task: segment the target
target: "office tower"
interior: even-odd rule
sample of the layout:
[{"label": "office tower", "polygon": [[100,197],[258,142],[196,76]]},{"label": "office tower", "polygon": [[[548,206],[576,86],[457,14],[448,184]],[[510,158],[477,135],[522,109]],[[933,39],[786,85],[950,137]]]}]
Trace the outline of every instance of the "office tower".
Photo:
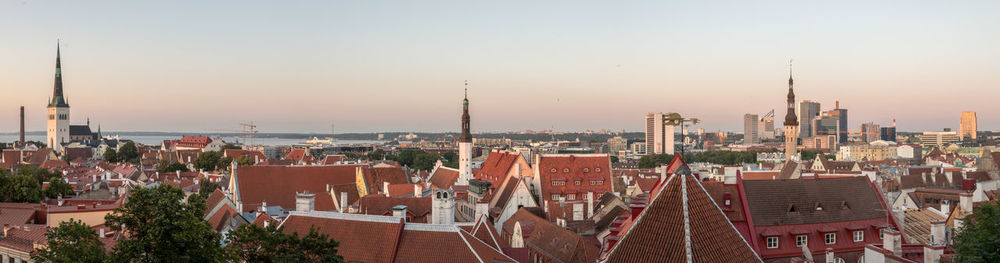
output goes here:
[{"label": "office tower", "polygon": [[861,125],[860,129],[862,141],[868,143],[876,141],[880,139],[881,135],[880,129],[879,125],[872,122],[868,122]]},{"label": "office tower", "polygon": [[799,103],[799,114],[802,120],[803,120],[800,124],[800,138],[807,138],[815,136],[815,129],[812,122],[816,117],[820,115],[821,111],[820,107],[821,103],[809,100],[804,100]]},{"label": "office tower", "polygon": [[961,112],[960,126],[959,129],[959,134],[960,140],[971,139],[977,139],[977,119],[976,112],[971,111]]},{"label": "office tower", "polygon": [[645,116],[646,128],[646,150],[647,154],[674,154],[674,127],[669,125],[665,125],[664,116],[666,114],[662,113],[650,113]]},{"label": "office tower", "polygon": [[881,127],[880,131],[880,140],[896,142],[896,127]]},{"label": "office tower", "polygon": [[759,134],[758,115],[749,113],[744,115],[744,144],[749,145],[760,144]]}]

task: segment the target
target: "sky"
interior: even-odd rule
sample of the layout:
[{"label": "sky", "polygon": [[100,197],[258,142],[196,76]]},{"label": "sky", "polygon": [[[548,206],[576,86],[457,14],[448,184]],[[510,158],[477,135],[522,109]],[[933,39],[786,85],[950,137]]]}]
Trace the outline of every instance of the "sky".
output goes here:
[{"label": "sky", "polygon": [[64,85],[73,124],[100,123],[105,131],[159,131],[204,132],[239,129],[239,122],[254,121],[261,132],[329,132],[333,122],[338,132],[419,131],[459,131],[464,82],[468,79],[473,131],[486,132],[553,129],[563,131],[594,129],[641,131],[647,112],[674,112],[703,120],[698,129],[741,131],[744,113],[764,114],[774,108],[778,122],[784,118],[789,59],[794,59],[795,98],[819,101],[827,111],[837,102],[848,110],[851,130],[868,121],[888,126],[895,119],[901,132],[957,129],[961,111],[977,111],[980,130],[1000,130],[1000,90],[1000,1],[383,1],[0,1],[0,132],[17,131],[18,106],[26,106],[28,131],[45,130],[45,104],[52,93],[56,40],[61,39]]}]

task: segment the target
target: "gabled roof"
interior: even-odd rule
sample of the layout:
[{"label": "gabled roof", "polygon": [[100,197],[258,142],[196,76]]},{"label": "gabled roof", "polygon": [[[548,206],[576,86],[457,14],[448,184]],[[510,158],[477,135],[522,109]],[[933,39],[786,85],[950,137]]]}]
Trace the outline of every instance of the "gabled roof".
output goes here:
[{"label": "gabled roof", "polygon": [[383,195],[367,195],[359,199],[359,209],[358,213],[370,215],[392,215],[393,207],[400,205],[405,205],[407,212],[414,215],[414,217],[425,217],[432,212],[432,196],[399,198],[395,197],[387,197]]},{"label": "gabled roof", "polygon": [[595,262],[599,256],[600,250],[595,244],[579,235],[554,224],[532,212],[537,210],[526,208],[521,208],[504,223],[504,233],[508,232],[512,233],[515,225],[520,225],[525,246],[541,252],[549,257],[562,262]]},{"label": "gabled roof", "polygon": [[439,189],[449,189],[457,182],[459,173],[457,169],[447,167],[443,166],[444,165],[435,167],[435,168],[429,179],[430,183],[435,187]]},{"label": "gabled roof", "polygon": [[233,177],[237,184],[236,192],[243,207],[244,212],[253,210],[262,203],[266,201],[269,206],[278,205],[285,209],[295,209],[295,194],[305,191],[316,194],[315,209],[319,211],[327,211],[335,209],[332,198],[327,191],[327,185],[355,185],[355,172],[359,165],[336,165],[334,166],[249,166],[239,167]]},{"label": "gabled roof", "polygon": [[483,180],[491,182],[493,186],[497,186],[505,180],[508,173],[522,157],[518,152],[512,152],[495,150],[490,152],[487,158],[480,167],[480,171],[476,174],[475,179]]},{"label": "gabled roof", "polygon": [[[613,191],[613,186],[610,167],[610,157],[606,154],[542,154],[536,164],[539,178],[541,185],[541,194],[540,199],[550,201],[559,201],[552,199],[552,195],[564,196],[570,194],[575,194],[579,196],[588,192],[594,192],[594,196]],[[554,181],[560,181],[554,185]]]},{"label": "gabled roof", "polygon": [[332,164],[336,164],[339,162],[347,159],[346,155],[326,155],[321,162],[321,164],[327,165]]},{"label": "gabled roof", "polygon": [[297,233],[301,235],[307,233],[311,227],[316,227],[317,231],[339,242],[338,253],[348,262],[516,262],[505,254],[483,242],[470,233],[454,225],[440,225],[416,223],[402,223],[399,218],[387,216],[379,216],[322,212],[312,212],[308,213],[292,212],[282,224],[282,230],[286,233]]},{"label": "gabled roof", "polygon": [[658,191],[655,196],[608,255],[605,262],[763,262],[722,212],[699,182],[695,176],[688,174],[674,174]]},{"label": "gabled roof", "polygon": [[367,184],[369,193],[374,193],[383,192],[384,183],[389,183],[390,185],[397,184],[407,184],[409,181],[404,170],[400,167],[396,166],[397,167],[378,167],[366,168],[364,172],[366,184]]},{"label": "gabled roof", "polygon": [[[795,224],[817,224],[869,219],[886,217],[886,212],[875,190],[870,184],[867,177],[853,177],[805,180],[796,179],[778,180],[748,180],[743,182],[746,199],[754,225],[761,226],[790,225]],[[817,209],[817,203],[823,209]]]},{"label": "gabled roof", "polygon": [[312,163],[314,159],[309,153],[308,149],[299,148],[295,148],[290,151],[284,158],[286,160],[290,160],[294,163]]}]

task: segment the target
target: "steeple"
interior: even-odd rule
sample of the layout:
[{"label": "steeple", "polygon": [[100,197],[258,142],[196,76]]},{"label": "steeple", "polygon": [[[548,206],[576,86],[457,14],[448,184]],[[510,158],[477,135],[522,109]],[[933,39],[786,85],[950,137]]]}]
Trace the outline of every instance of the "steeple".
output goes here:
[{"label": "steeple", "polygon": [[797,117],[795,113],[795,97],[793,89],[792,66],[792,62],[790,59],[789,64],[789,78],[788,83],[787,106],[787,111],[784,123],[785,126],[797,126],[798,122]]},{"label": "steeple", "polygon": [[52,97],[48,106],[51,107],[69,107],[69,106],[63,92],[62,78],[61,73],[61,54],[59,45],[59,41],[57,39],[57,49],[56,68],[54,84],[54,88]]},{"label": "steeple", "polygon": [[465,96],[463,102],[462,128],[462,132],[459,138],[459,142],[467,142],[471,143],[472,139],[470,129],[469,101],[467,96],[468,86],[468,81],[465,81]]}]

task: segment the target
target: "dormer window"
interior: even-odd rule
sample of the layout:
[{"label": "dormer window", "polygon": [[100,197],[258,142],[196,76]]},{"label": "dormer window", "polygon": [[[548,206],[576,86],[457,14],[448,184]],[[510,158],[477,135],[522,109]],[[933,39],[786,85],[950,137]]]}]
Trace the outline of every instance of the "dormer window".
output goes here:
[{"label": "dormer window", "polygon": [[786,211],[789,213],[793,213],[797,212],[797,210],[794,204],[790,204],[788,207],[788,209]]},{"label": "dormer window", "polygon": [[600,168],[595,168],[595,172],[600,172]]},{"label": "dormer window", "polygon": [[564,173],[568,173],[570,170],[568,168],[564,168],[563,171]]},{"label": "dormer window", "polygon": [[588,168],[584,168],[583,171],[584,173],[588,173],[589,171],[589,169]]},{"label": "dormer window", "polygon": [[550,172],[555,173],[557,172],[557,169],[556,168],[552,168]]},{"label": "dormer window", "polygon": [[842,210],[850,209],[850,208],[846,201],[842,201],[841,205],[840,206]]},{"label": "dormer window", "polygon": [[820,202],[816,202],[815,205],[815,210],[818,211],[822,211],[823,209],[823,208]]}]

